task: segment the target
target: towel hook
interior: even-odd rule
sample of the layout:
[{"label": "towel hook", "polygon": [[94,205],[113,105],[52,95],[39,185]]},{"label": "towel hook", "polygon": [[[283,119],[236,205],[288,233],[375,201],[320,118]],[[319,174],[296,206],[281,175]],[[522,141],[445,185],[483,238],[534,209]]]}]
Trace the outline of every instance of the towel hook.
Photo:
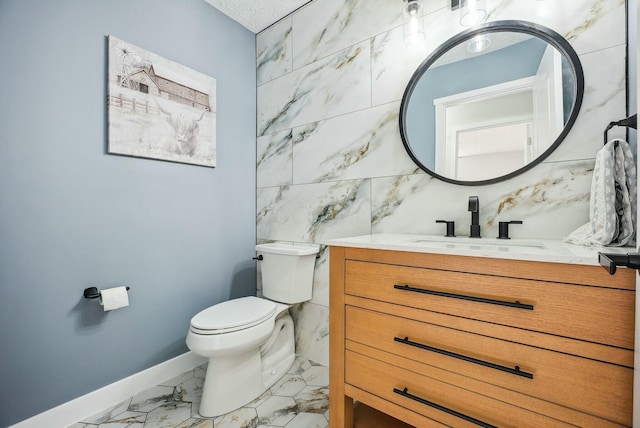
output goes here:
[{"label": "towel hook", "polygon": [[614,121],[609,123],[604,132],[604,144],[608,143],[608,131],[615,126],[620,126],[629,127],[637,129],[637,114],[634,115],[618,121]]}]

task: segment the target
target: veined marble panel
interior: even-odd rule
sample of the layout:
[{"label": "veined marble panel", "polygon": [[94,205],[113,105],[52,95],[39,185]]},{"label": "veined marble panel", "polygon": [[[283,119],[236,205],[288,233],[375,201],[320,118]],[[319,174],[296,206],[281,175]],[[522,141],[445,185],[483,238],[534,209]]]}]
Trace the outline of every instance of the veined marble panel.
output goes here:
[{"label": "veined marble panel", "polygon": [[445,9],[450,10],[451,0],[428,0],[423,3],[424,9],[424,15],[428,14],[440,9]]},{"label": "veined marble panel", "polygon": [[149,412],[143,427],[154,428],[168,428],[173,426],[177,426],[184,421],[190,419],[192,403],[186,402],[169,402]]},{"label": "veined marble panel", "polygon": [[296,403],[302,412],[317,413],[322,414],[328,409],[328,388],[325,386],[307,386],[295,397]]},{"label": "veined marble panel", "polygon": [[146,422],[148,414],[143,412],[135,412],[127,411],[121,413],[105,422],[99,425],[98,428],[144,428],[144,426],[152,426],[150,425],[146,425]]},{"label": "veined marble panel", "polygon": [[415,172],[417,168],[404,149],[398,130],[398,123],[400,103],[396,102],[374,108],[368,109],[299,127],[293,129],[293,180],[295,184],[407,174]]},{"label": "veined marble panel", "polygon": [[190,418],[179,425],[175,428],[214,428],[214,420],[207,420],[192,418]]},{"label": "veined marble panel", "polygon": [[330,238],[370,233],[370,182],[366,180],[351,180],[346,181],[257,189],[257,239],[289,240],[287,241],[318,243]]},{"label": "veined marble panel", "polygon": [[324,428],[328,427],[327,417],[326,419],[322,414],[310,413],[299,413],[293,420],[287,424],[287,428]]},{"label": "veined marble panel", "polygon": [[195,369],[194,372],[194,376],[190,379],[176,386],[174,393],[174,397],[180,401],[185,401],[193,403],[191,410],[191,416],[199,418],[202,416],[199,414],[200,400],[206,372],[206,364],[204,367]]},{"label": "veined marble panel", "polygon": [[427,37],[424,43],[416,46],[406,45],[404,41],[402,27],[394,28],[387,32],[378,35],[372,39],[372,104],[376,105],[401,100],[406,86],[417,67],[445,41],[466,28],[459,24],[459,14],[444,7],[424,16]]},{"label": "veined marble panel", "polygon": [[[567,38],[578,54],[595,51],[625,44],[624,24],[624,1],[616,0],[580,0],[561,2],[526,0],[488,0],[489,21],[518,19],[537,23],[550,28]],[[427,41],[419,47],[411,47],[404,44],[401,26],[376,36],[372,40],[372,104],[377,105],[393,101],[401,100],[406,85],[417,67],[443,42],[465,29],[458,23],[459,15],[445,7],[425,16],[425,25],[428,30]]]},{"label": "veined marble panel", "polygon": [[302,377],[307,385],[316,386],[321,386],[326,387],[329,383],[329,371],[326,366],[316,365],[305,371],[302,375]]},{"label": "veined marble panel", "polygon": [[367,40],[307,66],[258,87],[257,92],[257,127],[259,136],[268,134],[346,113],[370,107],[371,103],[370,51],[369,40]]},{"label": "veined marble panel", "polygon": [[322,365],[328,365],[329,357],[329,312],[328,307],[306,302],[296,306],[290,310],[295,324],[296,348],[296,353],[305,357]]},{"label": "veined marble panel", "polygon": [[376,36],[372,39],[371,46],[372,70],[372,105],[378,105],[401,100],[405,89],[411,77],[417,68],[436,47],[430,33],[427,43],[416,45],[405,45],[402,27],[398,27]]},{"label": "veined marble panel", "polygon": [[[624,117],[624,84],[625,0],[487,0],[490,21],[519,19],[544,25],[566,37],[581,57],[585,71],[586,91],[582,111],[568,138],[546,162],[513,179],[490,186],[458,186],[442,182],[422,173],[394,172],[382,177],[373,165],[385,156],[369,154],[371,147],[362,144],[378,125],[373,117],[389,103],[398,103],[414,70],[442,42],[461,31],[458,13],[449,11],[447,0],[429,0],[424,25],[428,32],[426,44],[414,51],[403,43],[399,0],[315,0],[291,16],[292,70],[261,84],[258,89],[258,134],[262,136],[293,130],[292,184],[281,181],[286,162],[275,155],[265,162],[260,182],[276,186],[259,188],[257,192],[257,239],[279,239],[298,242],[320,242],[324,239],[381,232],[444,234],[444,225],[434,223],[436,219],[455,220],[458,236],[469,235],[468,197],[475,194],[480,198],[482,236],[496,237],[498,221],[522,220],[525,224],[512,226],[510,234],[515,237],[561,239],[587,221],[594,154],[600,149],[603,129],[611,121]],[[324,254],[316,261],[313,299],[292,309],[296,325],[297,352],[319,362],[328,362],[328,264]],[[624,129],[613,129],[611,136],[624,136]],[[358,157],[358,150],[365,147],[367,154],[365,158]],[[394,156],[405,156],[401,143],[398,149]],[[394,161],[385,168],[399,168],[399,160]],[[262,67],[280,67],[267,61]]]},{"label": "veined marble panel", "polygon": [[563,1],[511,0],[487,0],[487,7],[489,11],[489,20],[513,19],[534,22],[550,28],[564,36],[571,44],[578,54],[589,52],[625,43],[625,0],[579,0]]},{"label": "veined marble panel", "polygon": [[376,105],[401,100],[406,86],[417,67],[445,41],[460,32],[466,29],[459,24],[459,17],[458,13],[445,8],[426,15],[424,19],[426,28],[428,32],[425,42],[417,46],[405,45],[402,27],[395,28],[387,32],[378,35],[372,39],[372,104]]},{"label": "veined marble panel", "polygon": [[[547,160],[551,162],[578,159],[595,158],[597,151],[601,149],[604,143],[603,138],[603,132],[609,122],[626,118],[625,46],[616,46],[580,56],[585,76],[585,90],[582,107],[573,128],[562,143]],[[621,127],[613,127],[608,134],[610,138],[626,138],[626,129]]]},{"label": "veined marble panel", "polygon": [[395,0],[374,1],[368,0],[323,0],[310,3],[293,15],[293,65],[295,69],[311,63],[369,38],[378,33],[402,24],[401,9],[403,4]]},{"label": "veined marble panel", "polygon": [[132,400],[129,406],[130,411],[148,412],[154,409],[171,402],[174,400],[174,388],[167,386],[156,386],[156,387],[143,392],[143,393],[136,395]]},{"label": "veined marble panel", "polygon": [[257,70],[257,84],[260,85],[288,73],[292,70],[292,35],[291,16],[277,23],[271,27],[263,31],[256,36]]},{"label": "veined marble panel", "polygon": [[257,408],[257,415],[259,419],[258,423],[262,425],[267,425],[284,426],[294,418],[297,412],[297,408],[295,400],[291,397],[283,397],[273,396],[268,399],[262,405]]},{"label": "veined marble panel", "polygon": [[307,386],[305,382],[301,375],[291,374],[286,374],[276,382],[271,388],[273,395],[283,395],[294,396]]},{"label": "veined marble panel", "polygon": [[311,302],[320,305],[329,307],[329,254],[328,247],[322,245],[320,252],[315,264],[313,289]]},{"label": "veined marble panel", "polygon": [[263,136],[257,138],[257,188],[261,187],[278,186],[292,184],[292,131],[289,129],[287,130]]},{"label": "veined marble panel", "polygon": [[249,408],[242,408],[225,415],[220,416],[214,419],[214,428],[239,428],[255,426],[258,424],[258,418],[255,409]]},{"label": "veined marble panel", "polygon": [[[456,186],[438,181],[429,175],[423,174],[371,179],[372,193],[372,233],[393,232],[431,234],[440,234],[442,227],[434,223],[433,215],[437,212],[437,219],[454,220],[465,207],[466,200],[456,201],[460,198],[449,197],[449,193],[455,193]],[[437,188],[442,188],[438,194],[433,193]]]},{"label": "veined marble panel", "polygon": [[480,203],[480,223],[483,237],[496,237],[498,221],[522,220],[524,224],[515,226],[511,230],[512,237],[558,239],[567,235],[588,220],[588,208],[594,160],[542,164],[527,173],[502,183],[486,186],[457,186],[425,176],[418,175],[372,179],[372,233],[414,233],[444,235],[444,225],[434,223],[438,219],[455,221],[457,236],[469,236],[470,215],[467,210],[469,196],[478,196]]}]

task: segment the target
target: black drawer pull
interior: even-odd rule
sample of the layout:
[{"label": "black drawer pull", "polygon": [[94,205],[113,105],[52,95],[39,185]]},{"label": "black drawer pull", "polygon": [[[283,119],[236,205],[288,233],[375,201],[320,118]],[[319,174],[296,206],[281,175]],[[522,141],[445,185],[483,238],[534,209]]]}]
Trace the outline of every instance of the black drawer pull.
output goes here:
[{"label": "black drawer pull", "polygon": [[471,296],[438,291],[430,290],[419,288],[411,287],[407,285],[399,285],[395,284],[393,288],[401,290],[426,294],[459,299],[483,303],[516,308],[518,309],[533,310],[534,306],[530,304],[524,304],[518,301],[514,302],[504,301]]},{"label": "black drawer pull", "polygon": [[457,417],[485,428],[497,428],[496,426],[489,424],[464,414],[424,399],[409,393],[407,388],[400,390],[394,387],[393,392],[439,410]]},{"label": "black drawer pull", "polygon": [[505,372],[530,379],[533,379],[533,374],[521,371],[519,365],[514,368],[503,366],[482,360],[460,354],[455,353],[423,344],[411,341],[406,337],[402,338],[394,337],[394,341],[422,349],[440,354],[487,367]]}]

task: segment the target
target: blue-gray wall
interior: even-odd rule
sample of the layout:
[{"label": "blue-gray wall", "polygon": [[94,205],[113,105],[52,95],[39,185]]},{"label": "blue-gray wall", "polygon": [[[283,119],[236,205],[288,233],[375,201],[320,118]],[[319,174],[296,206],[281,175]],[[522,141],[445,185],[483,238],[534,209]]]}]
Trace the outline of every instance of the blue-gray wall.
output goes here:
[{"label": "blue-gray wall", "polygon": [[[184,342],[191,316],[211,304],[255,292],[254,244],[255,240],[255,35],[200,0],[0,0],[0,426],[9,425],[188,351]],[[218,167],[212,168],[106,155],[106,35],[112,35],[217,79],[217,131]],[[82,299],[83,288],[93,285],[106,288],[125,284],[131,286],[130,307],[104,314],[97,302]]]}]

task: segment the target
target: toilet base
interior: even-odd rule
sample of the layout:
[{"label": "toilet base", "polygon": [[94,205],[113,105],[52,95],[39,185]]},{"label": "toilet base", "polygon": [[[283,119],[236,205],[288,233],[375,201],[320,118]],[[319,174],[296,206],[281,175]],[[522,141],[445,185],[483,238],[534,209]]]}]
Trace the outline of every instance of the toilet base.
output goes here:
[{"label": "toilet base", "polygon": [[235,355],[210,357],[205,378],[199,412],[203,417],[216,417],[233,411],[249,403],[263,393],[283,376],[289,369],[295,360],[293,319],[285,311],[275,322],[274,330],[267,342],[260,347]]},{"label": "toilet base", "polygon": [[203,417],[214,417],[227,413],[240,407],[262,394],[265,390],[261,381],[260,354],[254,351],[250,351],[242,354],[228,357],[210,359],[208,365],[203,388],[199,412]]}]

